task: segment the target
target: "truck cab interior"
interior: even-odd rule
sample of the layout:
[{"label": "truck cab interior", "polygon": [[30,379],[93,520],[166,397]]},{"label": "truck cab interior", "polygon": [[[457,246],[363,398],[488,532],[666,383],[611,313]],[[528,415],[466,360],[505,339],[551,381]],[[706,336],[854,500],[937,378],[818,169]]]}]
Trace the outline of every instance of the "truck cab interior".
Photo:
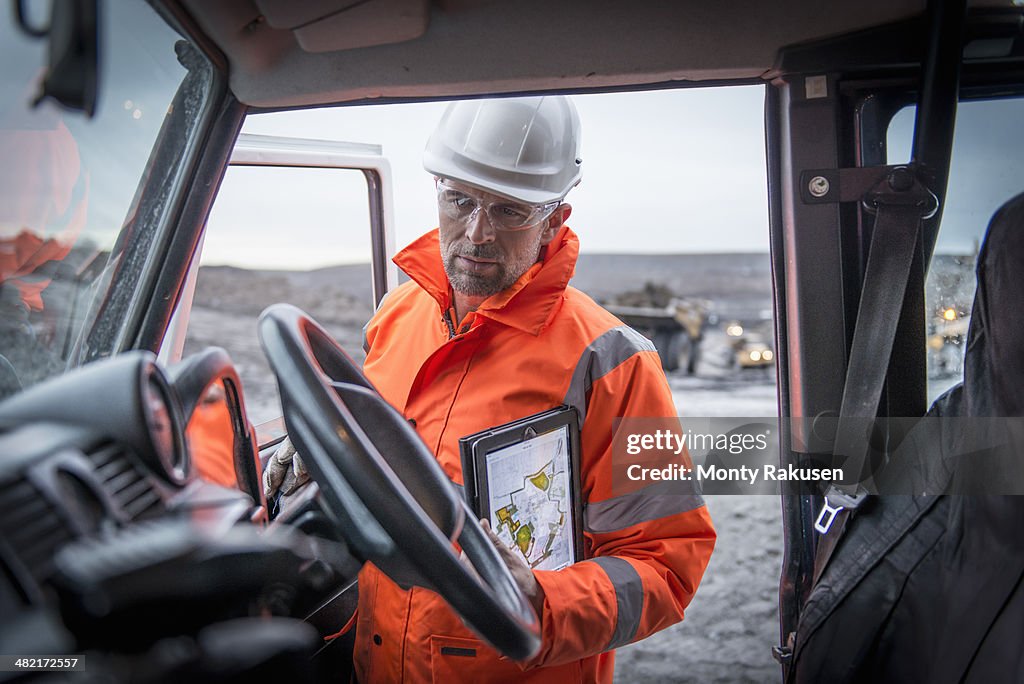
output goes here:
[{"label": "truck cab interior", "polygon": [[[0,486],[0,652],[84,657],[96,679],[163,681],[285,677],[291,682],[346,677],[351,667],[351,632],[332,639],[352,613],[358,568],[369,560],[398,582],[437,590],[481,637],[512,659],[528,659],[540,643],[537,617],[434,458],[402,417],[378,396],[346,351],[306,313],[283,302],[253,321],[277,383],[287,432],[306,459],[314,483],[280,514],[261,492],[262,465],[282,437],[254,430],[237,370],[222,348],[182,357],[174,319],[189,302],[208,217],[247,115],[297,109],[547,93],[574,94],[739,85],[763,86],[779,419],[922,417],[929,411],[925,286],[946,205],[959,106],[1024,99],[1024,4],[1009,0],[923,0],[753,3],[442,0],[270,0],[28,3],[20,0],[0,23]],[[1024,545],[1014,500],[903,497],[915,508],[892,511],[856,489],[793,482],[779,499],[786,539],[779,588],[779,637],[772,649],[786,680],[933,677],[1024,676],[1018,655],[1001,648],[1020,619]],[[1020,416],[1021,404],[1000,374],[1020,371],[1011,346],[1022,326],[1010,275],[986,289],[988,320],[972,322],[967,344],[990,345],[986,372],[965,370],[963,391],[983,415]],[[378,173],[369,167],[373,295],[377,303],[396,282]],[[954,508],[962,554],[1001,560],[964,576],[938,565],[947,584],[923,588],[914,568],[930,568]],[[232,469],[220,483],[197,476],[204,445],[198,417],[210,402],[223,409]],[[905,637],[948,619],[974,615],[966,644]],[[1024,229],[1019,200],[999,216],[999,254],[1013,253]],[[909,157],[895,158],[888,135],[893,118],[909,107],[914,121]],[[784,465],[833,448],[831,443],[780,443]],[[931,600],[959,581],[965,597],[954,606]],[[80,675],[11,670],[0,681]],[[1024,191],[1024,174],[989,178],[990,184]],[[1016,154],[1010,146],[978,152],[983,161]],[[452,551],[454,541],[467,552],[473,571]]]}]

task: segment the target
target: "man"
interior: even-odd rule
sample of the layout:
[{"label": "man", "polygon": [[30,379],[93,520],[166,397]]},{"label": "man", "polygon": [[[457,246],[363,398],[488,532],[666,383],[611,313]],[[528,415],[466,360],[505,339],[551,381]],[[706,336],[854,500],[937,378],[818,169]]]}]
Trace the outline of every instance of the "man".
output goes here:
[{"label": "man", "polygon": [[565,96],[459,102],[449,106],[425,150],[424,167],[435,176],[440,225],[398,254],[393,261],[412,278],[389,295],[367,326],[365,372],[383,396],[409,419],[455,484],[462,484],[458,438],[567,403],[577,408],[581,420],[582,476],[586,560],[559,571],[532,571],[503,554],[541,618],[542,648],[532,661],[518,664],[502,657],[475,637],[437,594],[418,588],[405,592],[369,563],[360,573],[355,662],[360,682],[493,681],[612,681],[614,647],[645,637],[681,619],[707,565],[716,537],[699,494],[655,496],[643,491],[615,496],[612,490],[611,444],[614,420],[624,416],[674,416],[676,411],[654,346],[567,283],[574,272],[579,240],[564,223],[572,211],[564,196],[580,181],[579,118]]}]

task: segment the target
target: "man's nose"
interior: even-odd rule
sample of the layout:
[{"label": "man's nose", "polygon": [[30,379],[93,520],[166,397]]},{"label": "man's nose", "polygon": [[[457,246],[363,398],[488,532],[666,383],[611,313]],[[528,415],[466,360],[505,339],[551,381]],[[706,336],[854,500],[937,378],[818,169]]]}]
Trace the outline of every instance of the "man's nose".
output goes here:
[{"label": "man's nose", "polygon": [[483,244],[492,242],[497,238],[493,225],[491,224],[488,212],[481,206],[470,216],[466,231],[467,239],[474,244]]}]

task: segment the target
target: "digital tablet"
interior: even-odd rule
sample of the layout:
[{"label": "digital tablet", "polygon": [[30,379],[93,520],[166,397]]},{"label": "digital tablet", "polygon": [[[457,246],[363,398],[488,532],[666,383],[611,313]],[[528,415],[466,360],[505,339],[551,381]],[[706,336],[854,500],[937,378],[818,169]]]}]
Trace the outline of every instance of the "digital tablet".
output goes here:
[{"label": "digital tablet", "polygon": [[479,517],[488,519],[500,540],[509,548],[520,554],[531,568],[542,570],[558,570],[583,559],[582,504],[579,466],[580,450],[578,414],[574,407],[563,406],[492,428],[460,439],[465,496],[470,506]]}]

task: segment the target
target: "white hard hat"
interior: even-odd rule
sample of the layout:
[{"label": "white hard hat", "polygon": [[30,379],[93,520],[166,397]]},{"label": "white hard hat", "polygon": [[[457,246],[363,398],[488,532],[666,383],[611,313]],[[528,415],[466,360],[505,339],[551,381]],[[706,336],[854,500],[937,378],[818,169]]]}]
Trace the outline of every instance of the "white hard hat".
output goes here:
[{"label": "white hard hat", "polygon": [[453,102],[446,110],[425,149],[423,161],[425,169],[436,176],[456,180],[481,189],[531,204],[542,204],[560,200],[581,180],[580,123],[576,109],[570,100],[562,95]]}]

